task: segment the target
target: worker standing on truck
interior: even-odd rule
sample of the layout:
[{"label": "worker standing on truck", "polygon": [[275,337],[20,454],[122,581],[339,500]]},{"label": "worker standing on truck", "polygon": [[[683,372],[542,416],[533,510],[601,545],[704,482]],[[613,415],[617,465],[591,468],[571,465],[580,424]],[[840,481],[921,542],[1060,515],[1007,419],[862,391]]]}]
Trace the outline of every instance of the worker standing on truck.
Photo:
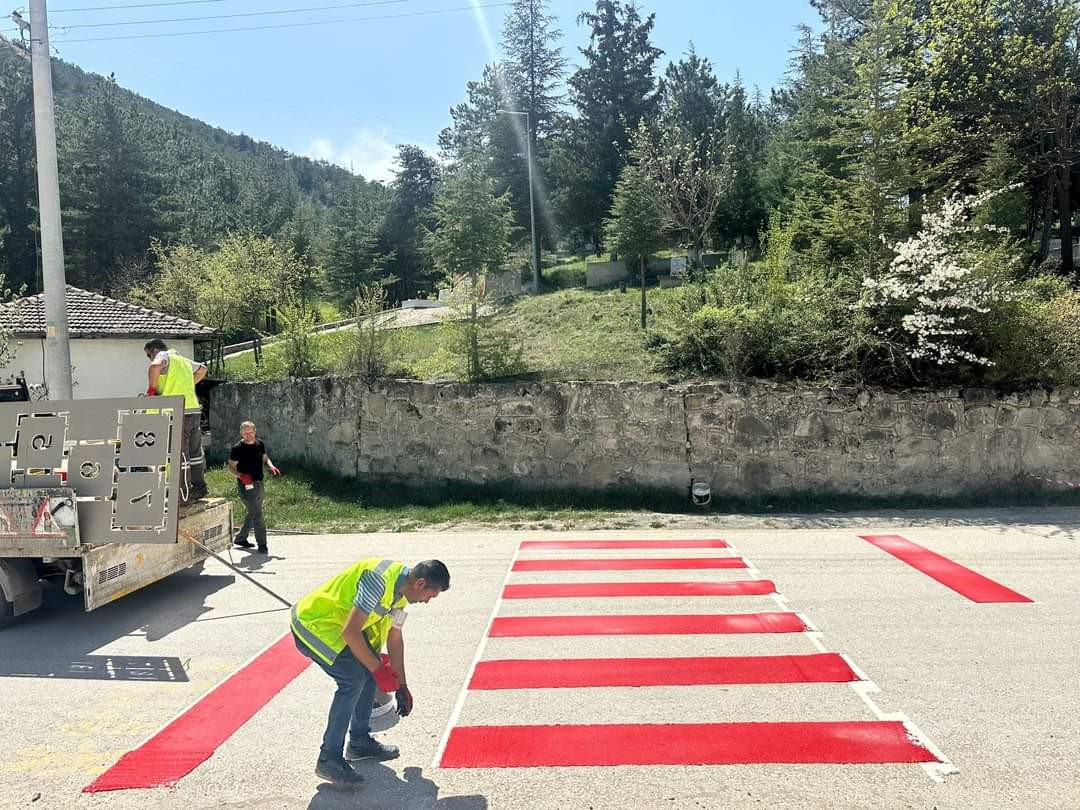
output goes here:
[{"label": "worker standing on truck", "polygon": [[207,375],[207,367],[201,363],[184,357],[160,339],[153,339],[144,344],[144,351],[149,361],[147,396],[183,396],[185,404],[183,424],[180,495],[181,506],[207,496],[208,490],[204,477],[205,461],[202,447],[201,426],[201,407],[195,392],[195,385]]},{"label": "worker standing on truck", "polygon": [[[407,603],[426,603],[451,587],[447,566],[439,560],[426,560],[410,567],[401,562],[372,558],[359,561],[298,601],[291,611],[291,626],[297,648],[330,675],[337,684],[316,767],[316,774],[329,782],[355,786],[364,781],[348,760],[368,759],[385,760],[397,758],[399,748],[376,741],[370,734],[370,719],[376,687],[387,693],[395,693],[398,714],[405,718],[412,710],[413,699],[405,677],[403,628]],[[380,655],[384,644],[388,654],[385,661]],[[350,741],[345,748],[346,731]]]}]

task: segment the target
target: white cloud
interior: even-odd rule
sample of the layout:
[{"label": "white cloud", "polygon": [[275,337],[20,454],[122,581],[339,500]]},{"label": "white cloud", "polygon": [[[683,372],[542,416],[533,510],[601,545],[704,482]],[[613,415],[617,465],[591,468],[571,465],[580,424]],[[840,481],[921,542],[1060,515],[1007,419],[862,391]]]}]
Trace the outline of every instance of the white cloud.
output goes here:
[{"label": "white cloud", "polygon": [[393,179],[397,152],[397,141],[392,138],[389,130],[361,128],[346,145],[336,146],[329,138],[314,138],[306,151],[307,155],[313,158],[329,161],[362,176],[366,179],[387,182]]}]

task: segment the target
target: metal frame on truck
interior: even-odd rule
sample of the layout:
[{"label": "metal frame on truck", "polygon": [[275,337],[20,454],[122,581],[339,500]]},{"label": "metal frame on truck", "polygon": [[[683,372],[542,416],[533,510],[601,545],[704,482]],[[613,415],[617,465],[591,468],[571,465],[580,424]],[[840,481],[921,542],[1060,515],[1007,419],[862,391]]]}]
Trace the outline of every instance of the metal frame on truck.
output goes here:
[{"label": "metal frame on truck", "polygon": [[65,592],[82,594],[88,611],[208,558],[208,551],[224,551],[231,543],[232,507],[225,499],[205,499],[183,506],[179,504],[180,450],[184,404],[182,397],[131,398],[28,402],[0,402],[0,626],[41,605],[43,580],[62,578]]}]

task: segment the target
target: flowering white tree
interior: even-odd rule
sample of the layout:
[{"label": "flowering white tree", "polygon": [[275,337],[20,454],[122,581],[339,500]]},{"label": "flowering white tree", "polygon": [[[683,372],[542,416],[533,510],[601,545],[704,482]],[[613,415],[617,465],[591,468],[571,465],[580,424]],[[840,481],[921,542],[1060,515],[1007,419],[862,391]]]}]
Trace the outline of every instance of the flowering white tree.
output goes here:
[{"label": "flowering white tree", "polygon": [[906,240],[893,245],[895,255],[886,274],[879,279],[865,278],[862,306],[899,315],[899,327],[912,343],[907,350],[908,357],[945,366],[965,362],[987,366],[994,365],[991,360],[977,353],[973,328],[975,317],[988,312],[991,304],[1009,298],[1012,258],[1007,229],[971,223],[973,211],[994,197],[1016,187],[1011,187],[967,196],[955,195],[946,199],[938,210],[925,216],[921,230]]},{"label": "flowering white tree", "polygon": [[633,158],[648,177],[655,191],[671,230],[686,234],[690,262],[699,266],[704,245],[720,205],[732,182],[732,169],[727,151],[713,148],[703,137],[695,137],[679,120],[674,111],[652,127],[643,119],[633,138]]}]

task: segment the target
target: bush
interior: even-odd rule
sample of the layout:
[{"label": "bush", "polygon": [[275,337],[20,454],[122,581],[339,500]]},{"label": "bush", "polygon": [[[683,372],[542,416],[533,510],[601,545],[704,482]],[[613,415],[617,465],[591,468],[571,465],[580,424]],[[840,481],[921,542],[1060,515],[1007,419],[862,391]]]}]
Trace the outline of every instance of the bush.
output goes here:
[{"label": "bush", "polygon": [[563,289],[579,287],[584,287],[586,283],[586,262],[582,260],[559,265],[544,270],[544,280],[550,286],[556,289]]},{"label": "bush", "polygon": [[996,305],[986,317],[985,329],[989,336],[989,353],[995,365],[989,378],[993,381],[1025,381],[1038,380],[1064,385],[1080,385],[1080,291],[1072,288],[1065,279],[1054,276],[1038,276],[1018,285],[1013,297]]},{"label": "bush", "polygon": [[665,312],[664,324],[646,342],[660,352],[663,367],[669,372],[705,376],[803,377],[813,379],[859,377],[863,354],[871,348],[867,338],[869,322],[853,316],[851,305],[855,298],[854,285],[844,280],[829,280],[822,274],[810,272],[793,281],[784,281],[774,270],[761,261],[741,269],[725,268],[709,273],[701,282],[681,287],[673,304]]}]

